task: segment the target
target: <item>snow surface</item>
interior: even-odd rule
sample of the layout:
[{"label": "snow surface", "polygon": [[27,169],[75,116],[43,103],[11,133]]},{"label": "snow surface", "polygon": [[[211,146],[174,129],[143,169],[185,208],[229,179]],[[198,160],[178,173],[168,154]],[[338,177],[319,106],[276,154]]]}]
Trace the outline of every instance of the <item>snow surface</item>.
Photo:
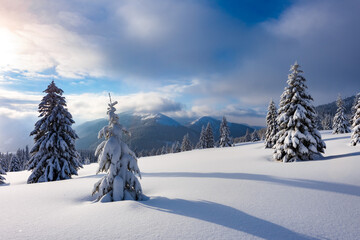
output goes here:
[{"label": "snow surface", "polygon": [[86,165],[74,179],[47,183],[26,184],[26,180],[29,175],[28,171],[9,173],[5,175],[7,184],[0,186],[0,239],[360,239],[360,146],[350,147],[350,134],[331,135],[331,131],[322,132],[327,148],[323,160],[291,163],[272,162],[272,149],[264,149],[264,143],[244,143],[236,147],[198,150],[159,156],[140,158],[139,163],[143,178],[141,182],[144,192],[151,200],[141,202],[127,201],[108,203],[93,203],[94,198],[90,195],[93,185],[103,174],[95,175],[97,164]]}]

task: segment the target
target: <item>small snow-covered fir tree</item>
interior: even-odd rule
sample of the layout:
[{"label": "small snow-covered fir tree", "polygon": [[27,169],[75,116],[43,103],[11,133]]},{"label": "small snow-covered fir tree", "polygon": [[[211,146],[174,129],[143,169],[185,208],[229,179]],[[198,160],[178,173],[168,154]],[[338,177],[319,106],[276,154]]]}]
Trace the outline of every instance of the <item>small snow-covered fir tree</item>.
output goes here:
[{"label": "small snow-covered fir tree", "polygon": [[316,115],[315,110],[312,104],[313,99],[307,92],[306,80],[301,74],[303,71],[299,69],[299,66],[296,62],[291,68],[292,73],[288,77],[287,81],[288,85],[281,96],[280,104],[277,121],[278,121],[279,131],[277,134],[278,139],[274,147],[274,152],[273,156],[275,160],[286,162],[292,162],[300,160],[312,160],[324,152],[325,144],[322,140],[319,131],[316,129],[315,120]]},{"label": "small snow-covered fir tree", "polygon": [[181,147],[179,141],[176,141],[172,146],[172,153],[176,153],[181,152]]},{"label": "small snow-covered fir tree", "polygon": [[275,137],[278,131],[277,116],[277,110],[275,104],[273,100],[271,100],[268,107],[268,112],[266,117],[266,121],[267,127],[265,137],[265,148],[272,148],[275,144],[277,139]]},{"label": "small snow-covered fir tree", "polygon": [[227,121],[225,116],[224,115],[221,123],[220,126],[220,138],[219,143],[220,147],[228,147],[232,146],[232,139],[230,137],[230,132]]},{"label": "small snow-covered fir tree", "polygon": [[5,179],[2,175],[6,175],[6,173],[2,168],[0,164],[0,184],[4,184],[5,182],[4,183]]},{"label": "small snow-covered fir tree", "polygon": [[189,134],[186,134],[183,139],[181,146],[181,150],[182,152],[187,151],[193,150],[192,149],[192,145],[189,138]]},{"label": "small snow-covered fir tree", "polygon": [[325,114],[325,115],[321,121],[321,124],[323,128],[323,130],[331,130],[332,128],[332,118],[329,114]]},{"label": "small snow-covered fir tree", "polygon": [[161,148],[158,148],[156,152],[156,155],[161,155]]},{"label": "small snow-covered fir tree", "polygon": [[23,169],[24,163],[22,161],[22,160],[19,156],[15,155],[12,155],[10,167],[10,171],[13,172],[25,170]]},{"label": "small snow-covered fir tree", "polygon": [[360,144],[360,98],[358,98],[358,101],[356,105],[355,106],[355,113],[353,117],[353,126],[352,124],[353,130],[351,138],[351,144],[352,146],[356,146],[359,142]]},{"label": "small snow-covered fir tree", "polygon": [[46,182],[66,179],[70,179],[72,175],[77,175],[77,171],[81,166],[79,153],[75,150],[75,141],[78,137],[71,126],[74,122],[71,115],[67,110],[65,98],[62,96],[63,90],[57,87],[53,80],[45,91],[46,94],[39,105],[38,109],[41,119],[36,122],[35,129],[29,134],[34,137],[35,144],[30,152],[31,156],[28,167],[32,172],[28,179],[28,183]]},{"label": "small snow-covered fir tree", "polygon": [[214,137],[212,128],[210,123],[208,123],[206,128],[205,129],[205,148],[214,148]]},{"label": "small snow-covered fir tree", "polygon": [[9,172],[11,168],[11,162],[12,154],[8,153],[4,154],[3,153],[1,157],[0,155],[0,166],[5,172]]},{"label": "small snow-covered fir tree", "polygon": [[242,138],[244,138],[244,142],[250,142],[251,140],[251,135],[249,129],[247,129],[244,137]]},{"label": "small snow-covered fir tree", "polygon": [[161,150],[161,155],[167,154],[167,150],[166,146],[163,146]]},{"label": "small snow-covered fir tree", "polygon": [[98,157],[99,166],[96,173],[103,172],[107,173],[94,185],[93,191],[93,195],[96,194],[98,201],[106,202],[126,200],[143,200],[147,197],[143,195],[140,183],[136,175],[137,175],[141,178],[140,170],[139,170],[136,156],[122,139],[123,133],[128,133],[119,122],[119,117],[115,112],[116,110],[114,106],[118,103],[116,101],[112,103],[110,99],[107,112],[109,119],[109,123],[99,131],[98,136],[99,139],[104,138],[104,141],[99,144],[94,154]]},{"label": "small snow-covered fir tree", "polygon": [[87,156],[84,160],[84,165],[89,165],[91,162],[89,158]]},{"label": "small snow-covered fir tree", "polygon": [[324,128],[323,128],[320,116],[316,113],[315,121],[315,125],[318,130],[324,130]]},{"label": "small snow-covered fir tree", "polygon": [[356,107],[358,102],[360,98],[360,93],[358,93],[355,97],[352,108],[351,109],[351,114],[350,123],[352,127],[353,124],[354,117],[355,115],[357,110]]},{"label": "small snow-covered fir tree", "polygon": [[202,126],[202,129],[200,134],[199,141],[196,146],[196,149],[202,149],[206,148],[205,130],[204,126]]},{"label": "small snow-covered fir tree", "polygon": [[339,95],[336,103],[337,105],[337,110],[333,120],[333,134],[338,134],[347,133],[351,132],[349,122],[346,115],[345,114],[345,110],[344,103],[340,95]]},{"label": "small snow-covered fir tree", "polygon": [[154,148],[149,152],[149,156],[155,156],[156,154],[156,149]]},{"label": "small snow-covered fir tree", "polygon": [[251,135],[251,141],[253,142],[260,141],[260,138],[258,132],[255,130]]}]

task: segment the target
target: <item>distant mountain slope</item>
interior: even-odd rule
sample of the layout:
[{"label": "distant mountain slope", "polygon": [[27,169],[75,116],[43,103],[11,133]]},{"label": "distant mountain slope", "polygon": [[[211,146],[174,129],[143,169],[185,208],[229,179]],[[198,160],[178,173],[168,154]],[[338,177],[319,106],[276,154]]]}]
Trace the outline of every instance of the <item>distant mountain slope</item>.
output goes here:
[{"label": "distant mountain slope", "polygon": [[[219,137],[219,129],[221,121],[210,117],[203,117],[194,121],[189,126],[184,126],[173,119],[163,114],[138,114],[130,112],[119,113],[119,122],[131,132],[131,137],[125,135],[125,141],[135,150],[150,150],[154,148],[157,149],[166,145],[171,146],[174,142],[178,141],[181,143],[183,136],[188,133],[193,144],[195,145],[198,141],[202,126],[206,126],[209,121],[212,126],[216,142]],[[97,139],[98,131],[109,122],[105,119],[98,119],[96,120],[87,122],[75,128],[75,129],[80,138],[75,142],[78,149],[89,149],[94,150],[102,140]],[[254,129],[243,124],[229,123],[230,132],[232,137],[239,137],[245,135],[247,128],[251,133]]]},{"label": "distant mountain slope", "polygon": [[[162,114],[136,114],[129,112],[119,113],[119,122],[131,132],[131,137],[125,136],[125,141],[130,145],[132,149],[141,149],[150,150],[153,148],[159,148],[165,145],[170,145],[176,141],[181,141],[184,135],[188,132],[192,142],[195,143],[198,138],[198,133],[180,124],[176,121]],[[99,119],[93,121],[87,122],[75,128],[79,138],[76,143],[78,149],[89,149],[94,150],[96,147],[102,140],[97,139],[98,131],[109,122],[105,119]]]},{"label": "distant mountain slope", "polygon": [[[201,131],[202,126],[206,127],[208,123],[210,123],[214,132],[215,141],[216,140],[218,140],[220,134],[219,130],[221,122],[221,121],[208,116],[206,116],[198,119],[194,121],[188,125],[189,128],[200,133]],[[228,122],[229,127],[230,131],[230,135],[233,137],[239,137],[244,136],[248,128],[249,132],[253,132],[254,128],[248,126],[243,124],[232,123]]]},{"label": "distant mountain slope", "polygon": [[[329,115],[333,117],[335,114],[337,109],[336,102],[336,98],[333,102],[326,104],[320,105],[316,107],[315,108],[319,116],[322,116]],[[345,113],[347,114],[351,114],[351,108],[355,99],[355,96],[352,96],[344,99]]]}]

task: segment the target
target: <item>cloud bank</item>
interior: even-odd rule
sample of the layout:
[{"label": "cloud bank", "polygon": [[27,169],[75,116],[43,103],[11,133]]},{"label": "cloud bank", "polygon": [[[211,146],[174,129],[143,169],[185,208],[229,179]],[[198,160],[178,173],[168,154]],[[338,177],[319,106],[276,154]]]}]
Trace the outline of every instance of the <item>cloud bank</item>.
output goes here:
[{"label": "cloud bank", "polygon": [[[243,14],[221,6],[222,1],[158,0],[154,1],[138,0],[72,1],[15,0],[2,2],[0,6],[0,109],[1,121],[12,122],[4,119],[24,119],[36,117],[36,105],[41,99],[41,94],[32,92],[39,84],[52,78],[71,89],[66,97],[76,122],[81,122],[105,116],[107,100],[106,92],[118,85],[130,86],[133,91],[119,93],[114,91],[113,95],[119,102],[119,111],[162,112],[172,116],[183,117],[209,115],[216,116],[227,115],[230,120],[263,126],[265,113],[270,97],[277,101],[285,86],[289,67],[296,60],[300,63],[308,80],[309,91],[315,100],[315,105],[333,101],[339,92],[346,97],[360,91],[357,68],[360,63],[359,53],[360,31],[358,24],[360,20],[360,2],[356,0],[317,0],[291,1],[277,14],[272,13],[281,3],[272,4],[257,21],[247,21]],[[239,1],[235,8],[240,10],[247,1]],[[252,15],[251,10],[244,15]]]}]

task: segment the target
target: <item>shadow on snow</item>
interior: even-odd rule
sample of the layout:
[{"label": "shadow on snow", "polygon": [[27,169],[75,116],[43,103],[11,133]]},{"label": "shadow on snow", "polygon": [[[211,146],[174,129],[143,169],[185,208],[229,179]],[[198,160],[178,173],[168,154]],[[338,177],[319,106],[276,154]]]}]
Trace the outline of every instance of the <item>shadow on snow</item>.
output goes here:
[{"label": "shadow on snow", "polygon": [[345,139],[349,139],[350,141],[350,136],[338,136],[340,137],[336,137],[325,139],[323,139],[324,142],[336,140]]},{"label": "shadow on snow", "polygon": [[182,172],[160,172],[156,173],[141,173],[145,177],[180,177],[184,178],[188,177],[197,178],[218,178],[227,179],[244,180],[248,180],[266,182],[294,187],[318,190],[344,194],[356,196],[360,197],[360,187],[353,185],[339,183],[325,182],[313,180],[297,179],[293,179],[277,178],[272,176],[266,175],[243,173],[220,173],[216,172],[210,173],[183,172]]},{"label": "shadow on snow", "polygon": [[360,152],[352,152],[354,153],[350,153],[342,154],[334,155],[323,157],[317,160],[330,160],[339,158],[343,158],[355,156],[359,156],[360,154]]},{"label": "shadow on snow", "polygon": [[254,236],[266,239],[316,239],[314,238],[297,233],[279,225],[256,217],[234,208],[214,202],[206,201],[192,201],[181,199],[170,199],[162,197],[151,198],[151,201],[141,202],[141,205],[148,208],[164,212],[193,218],[205,221],[250,234]]}]

